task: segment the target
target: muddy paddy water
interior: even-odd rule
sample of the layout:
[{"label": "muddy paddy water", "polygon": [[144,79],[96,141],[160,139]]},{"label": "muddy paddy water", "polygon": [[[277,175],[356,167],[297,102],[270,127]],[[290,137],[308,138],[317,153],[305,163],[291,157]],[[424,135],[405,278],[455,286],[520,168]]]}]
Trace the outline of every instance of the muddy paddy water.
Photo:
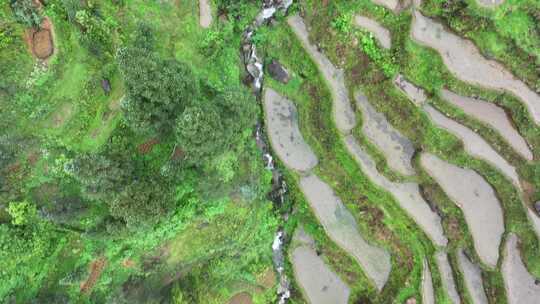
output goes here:
[{"label": "muddy paddy water", "polygon": [[391,34],[389,30],[384,27],[376,21],[364,16],[358,15],[354,17],[356,25],[373,34],[378,41],[384,48],[389,49],[391,48]]},{"label": "muddy paddy water", "polygon": [[499,132],[504,139],[519,153],[528,160],[533,160],[533,155],[527,143],[514,127],[511,121],[506,113],[503,109],[492,103],[477,99],[461,96],[450,91],[443,89],[441,93],[444,100],[457,107],[469,115],[487,124]]},{"label": "muddy paddy water", "polygon": [[505,176],[511,180],[513,184],[521,190],[521,186],[516,169],[503,158],[480,136],[472,130],[460,124],[444,115],[434,108],[425,104],[424,109],[429,115],[431,119],[437,126],[445,129],[459,138],[463,142],[466,152],[475,157],[477,157],[485,160],[501,171]]},{"label": "muddy paddy water", "polygon": [[455,283],[451,266],[448,260],[447,252],[438,252],[435,256],[440,275],[441,273],[442,284],[446,292],[450,299],[453,304],[457,304],[461,303],[460,297],[456,289]]},{"label": "muddy paddy water", "polygon": [[199,8],[200,18],[199,23],[200,21],[200,26],[204,28],[209,28],[212,22],[212,12],[211,7],[209,1],[211,0],[199,0]]},{"label": "muddy paddy water", "polygon": [[350,288],[340,279],[336,273],[331,270],[313,248],[314,240],[308,235],[306,235],[302,228],[298,228],[295,233],[293,239],[293,243],[297,243],[300,245],[294,249],[290,255],[295,277],[310,304],[327,304],[329,303],[342,304],[347,304],[350,294]]},{"label": "muddy paddy water", "polygon": [[378,186],[391,193],[396,199],[399,204],[415,221],[438,246],[446,246],[447,240],[445,236],[441,224],[441,220],[437,214],[431,210],[428,204],[423,198],[420,193],[418,184],[414,183],[393,183],[387,179],[377,171],[375,163],[371,158],[356,141],[352,135],[345,137],[345,143],[349,152],[356,160],[367,177]]},{"label": "muddy paddy water", "polygon": [[435,300],[434,291],[431,272],[428,265],[427,260],[424,259],[423,264],[422,285],[422,303],[425,304],[435,304]]},{"label": "muddy paddy water", "polygon": [[394,85],[398,88],[412,101],[415,106],[420,106],[426,102],[427,98],[423,89],[417,87],[413,84],[406,80],[404,76],[399,73],[394,80]]},{"label": "muddy paddy water", "polygon": [[300,16],[296,15],[288,18],[287,21],[290,26],[304,47],[317,65],[330,87],[333,99],[333,110],[334,120],[337,127],[341,132],[346,134],[350,132],[356,123],[355,115],[348,97],[348,91],[345,85],[345,79],[343,70],[337,69],[327,57],[314,45],[309,42],[309,33],[303,20]]},{"label": "muddy paddy water", "polygon": [[473,237],[475,248],[483,262],[491,267],[495,267],[499,254],[499,247],[504,228],[503,212],[494,190],[479,174],[472,170],[468,169],[464,169],[444,161],[432,154],[422,153],[420,160],[421,164],[426,170],[436,181],[450,198],[463,212],[465,219]]},{"label": "muddy paddy water", "polygon": [[386,119],[384,115],[376,111],[365,96],[360,92],[356,92],[355,97],[358,108],[361,109],[363,120],[362,130],[364,135],[383,152],[390,167],[400,173],[406,175],[414,175],[414,170],[411,164],[411,159],[415,151],[414,147],[410,141],[396,130],[393,127]]},{"label": "muddy paddy water", "polygon": [[298,113],[293,103],[289,100],[280,95],[274,90],[267,88],[264,92],[264,96],[263,100],[265,115],[265,120],[269,136],[273,149],[286,166],[294,170],[301,172],[307,172],[317,165],[317,158],[302,136],[298,124]]},{"label": "muddy paddy water", "polygon": [[499,90],[506,90],[512,93],[521,99],[528,109],[534,120],[538,125],[540,122],[540,96],[515,77],[500,64],[495,61],[484,58],[476,47],[472,42],[462,38],[448,31],[440,24],[424,16],[415,10],[411,32],[412,37],[415,41],[432,48],[439,52],[445,64],[452,73],[458,78],[464,81]]},{"label": "muddy paddy water", "polygon": [[464,277],[465,284],[474,304],[489,304],[484,290],[482,278],[481,269],[476,265],[472,263],[464,253],[463,250],[458,250],[458,261]]},{"label": "muddy paddy water", "polygon": [[505,283],[509,304],[540,303],[540,285],[535,284],[535,278],[529,274],[521,259],[518,243],[518,238],[514,233],[510,233],[506,242],[505,255],[502,266],[502,272]]},{"label": "muddy paddy water", "polygon": [[313,174],[300,179],[300,187],[316,216],[331,239],[357,260],[369,278],[374,282],[376,287],[381,290],[388,278],[391,269],[390,254],[385,250],[379,247],[368,244],[359,233],[355,219],[329,186]]}]

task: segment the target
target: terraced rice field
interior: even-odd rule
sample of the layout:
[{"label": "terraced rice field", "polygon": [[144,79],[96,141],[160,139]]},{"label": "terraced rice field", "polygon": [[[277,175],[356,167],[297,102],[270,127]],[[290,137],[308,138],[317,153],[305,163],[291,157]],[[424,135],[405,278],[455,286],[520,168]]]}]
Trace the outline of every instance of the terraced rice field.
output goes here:
[{"label": "terraced rice field", "polygon": [[[343,1],[335,3],[299,1],[300,13],[287,17],[285,29],[276,30],[265,49],[290,72],[290,81],[285,84],[268,78],[264,95],[266,124],[273,149],[288,172],[298,204],[298,224],[311,230],[306,240],[304,228],[293,228],[290,257],[294,277],[302,299],[311,303],[535,303],[539,287],[533,282],[540,274],[540,254],[537,249],[540,232],[538,216],[530,206],[538,195],[530,173],[536,162],[536,141],[531,139],[540,121],[540,100],[537,92],[515,76],[501,63],[487,58],[473,42],[457,35],[421,12],[425,3],[418,1],[408,5],[398,1],[361,1],[358,5]],[[374,56],[364,37],[375,38],[378,55]],[[420,77],[415,69],[421,69],[432,77]],[[520,237],[526,240],[521,251],[517,245]],[[500,3],[482,2],[493,9]],[[396,49],[403,52],[396,61]],[[341,26],[348,19],[351,27]]]}]

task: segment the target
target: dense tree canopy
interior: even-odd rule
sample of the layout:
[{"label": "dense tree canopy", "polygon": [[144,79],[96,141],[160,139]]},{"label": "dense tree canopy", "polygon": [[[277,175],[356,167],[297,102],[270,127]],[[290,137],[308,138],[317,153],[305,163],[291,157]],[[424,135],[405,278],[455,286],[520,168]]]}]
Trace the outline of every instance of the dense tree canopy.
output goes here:
[{"label": "dense tree canopy", "polygon": [[167,134],[172,131],[175,120],[192,99],[197,98],[200,90],[197,78],[187,64],[171,59],[163,59],[156,53],[148,49],[147,45],[152,38],[148,32],[144,32],[135,39],[135,44],[119,50],[117,57],[120,69],[126,88],[126,95],[122,105],[127,123],[138,133],[147,134]]},{"label": "dense tree canopy", "polygon": [[166,188],[167,183],[161,179],[157,178],[144,178],[142,179],[133,181],[114,197],[109,203],[111,215],[126,222],[128,227],[135,227],[138,225],[146,223],[153,223],[170,210],[172,206],[172,198],[170,189]]},{"label": "dense tree canopy", "polygon": [[134,170],[131,162],[120,155],[112,156],[106,156],[99,154],[81,154],[74,159],[66,168],[68,172],[81,183],[83,192],[87,196],[91,198],[103,199],[108,198],[114,193],[119,191],[126,185],[132,177]]}]

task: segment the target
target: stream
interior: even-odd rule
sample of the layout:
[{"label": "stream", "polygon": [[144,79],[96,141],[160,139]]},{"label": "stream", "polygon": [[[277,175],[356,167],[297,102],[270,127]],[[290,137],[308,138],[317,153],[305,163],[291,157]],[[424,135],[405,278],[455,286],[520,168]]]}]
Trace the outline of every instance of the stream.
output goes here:
[{"label": "stream", "polygon": [[[250,78],[251,88],[262,108],[261,95],[263,86],[264,70],[263,60],[258,56],[255,44],[252,39],[255,31],[273,17],[276,12],[281,11],[286,12],[294,0],[263,0],[262,8],[251,25],[246,28],[243,33],[241,50],[243,63]],[[275,168],[274,161],[266,135],[264,133],[263,121],[260,118],[256,126],[255,139],[258,147],[262,153],[266,169],[272,172],[273,185],[269,197],[278,209],[284,203],[287,186],[279,170]],[[277,291],[279,304],[285,304],[290,297],[290,282],[285,273],[285,260],[284,247],[286,236],[282,226],[276,232],[272,246],[274,268],[278,274],[279,285]],[[286,211],[282,216],[283,222],[287,221],[289,215]]]}]

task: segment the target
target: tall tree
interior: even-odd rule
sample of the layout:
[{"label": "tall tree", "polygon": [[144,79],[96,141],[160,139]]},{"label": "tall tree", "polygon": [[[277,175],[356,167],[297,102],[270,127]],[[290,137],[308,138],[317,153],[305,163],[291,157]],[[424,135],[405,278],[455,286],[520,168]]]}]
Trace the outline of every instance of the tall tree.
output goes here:
[{"label": "tall tree", "polygon": [[109,198],[126,186],[132,178],[134,169],[130,161],[125,159],[122,155],[110,156],[106,156],[99,154],[81,154],[76,158],[66,167],[66,171],[82,184],[83,188],[83,194],[92,199],[105,199]]},{"label": "tall tree", "polygon": [[141,33],[135,38],[135,42],[125,48],[120,49],[117,55],[119,65],[125,84],[127,93],[122,105],[127,122],[134,131],[144,134],[167,134],[172,131],[175,120],[193,98],[197,97],[200,91],[198,79],[187,64],[171,59],[162,59],[156,52],[152,51],[153,38],[148,28],[142,27]]}]

